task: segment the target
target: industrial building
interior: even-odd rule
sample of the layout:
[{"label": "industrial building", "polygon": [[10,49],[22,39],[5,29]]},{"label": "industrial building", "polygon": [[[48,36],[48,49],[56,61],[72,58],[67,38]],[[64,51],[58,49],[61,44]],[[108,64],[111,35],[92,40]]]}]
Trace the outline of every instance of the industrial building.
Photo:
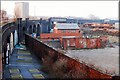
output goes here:
[{"label": "industrial building", "polygon": [[80,49],[93,49],[102,48],[106,46],[105,44],[107,41],[106,39],[106,41],[102,39],[104,38],[100,37],[93,37],[89,38],[83,37],[69,36],[63,36],[65,37],[61,37],[61,41],[60,42],[62,49],[66,50],[70,50],[75,49],[73,50]]},{"label": "industrial building", "polygon": [[[118,56],[119,58],[118,51],[118,45],[119,41],[115,47],[109,47],[106,43],[110,43],[108,40],[108,36],[93,36],[89,34],[89,36],[85,35],[86,33],[87,32],[82,32],[81,26],[78,26],[78,24],[83,24],[83,25],[89,22],[91,23],[94,22],[99,22],[100,24],[94,24],[90,25],[92,29],[93,28],[98,27],[96,28],[101,28],[101,24],[105,22],[104,20],[81,20],[68,18],[58,17],[51,17],[48,19],[30,20],[29,19],[29,4],[27,3],[21,3],[21,2],[15,4],[15,15],[18,19],[14,22],[8,23],[4,25],[1,26],[2,30],[2,51],[0,54],[0,78],[5,79],[37,79],[46,79],[51,78],[49,79],[61,78],[82,79],[116,79],[120,78],[119,69]],[[102,28],[105,27],[109,28],[108,25],[102,25]],[[91,30],[91,34],[95,31]],[[113,42],[111,41],[111,44],[114,44],[114,40]],[[87,27],[85,27],[87,30],[88,25]],[[101,49],[96,49],[96,48],[100,48]],[[118,21],[113,21],[116,22]]]},{"label": "industrial building", "polygon": [[97,23],[85,23],[83,27],[93,28],[104,29],[114,29],[115,27],[111,24],[105,24],[101,23],[103,24]]},{"label": "industrial building", "polygon": [[15,11],[14,9],[15,13],[16,18],[28,18],[29,16],[29,3],[25,2],[16,2],[15,5],[15,9],[14,7]]},{"label": "industrial building", "polygon": [[[22,79],[27,78],[36,79],[36,75],[37,76],[39,76],[37,78],[48,78],[42,73],[41,72],[41,68],[39,67],[42,65],[37,61],[40,61],[42,62],[45,68],[43,69],[47,70],[53,74],[51,75],[56,75],[60,76],[59,73],[63,76],[66,75],[69,77],[67,78],[77,78],[75,77],[82,78],[87,78],[92,79],[90,78],[100,79],[98,78],[112,79],[116,77],[117,76],[119,77],[118,71],[118,67],[116,66],[119,64],[115,65],[115,67],[113,63],[106,63],[109,62],[114,56],[114,62],[117,63],[118,59],[118,54],[115,49],[115,51],[111,53],[112,55],[108,57],[109,53],[108,51],[106,55],[106,50],[109,51],[109,49],[114,49],[114,47],[110,48],[108,46],[108,48],[104,50],[104,48],[99,49],[100,51],[104,51],[98,54],[97,49],[93,49],[95,48],[98,47],[96,48],[102,47],[100,46],[104,44],[99,43],[100,38],[88,38],[87,42],[83,41],[86,39],[76,38],[74,37],[81,36],[82,36],[82,34],[75,31],[72,33],[47,33],[41,33],[41,23],[40,20],[29,20],[27,17],[25,21],[22,21],[22,18],[19,18],[17,22],[18,23],[10,23],[3,26],[2,27],[2,33],[3,31],[2,39],[3,43],[2,41],[2,56],[3,62],[0,64],[4,66],[4,73],[5,73],[3,77],[4,79],[9,78],[18,78]],[[40,39],[35,38],[30,35],[34,34],[41,34],[36,36],[38,36],[47,37],[47,38],[46,42],[49,38],[52,39],[48,41],[47,44],[40,38]],[[87,58],[90,57],[84,54],[80,54],[82,50],[82,52],[87,51],[88,53],[91,51],[93,51],[95,55],[93,56],[98,55],[95,57],[96,59],[93,59],[93,57]],[[66,49],[70,47],[74,47],[79,49],[75,50],[69,54],[69,50]],[[102,64],[102,61],[101,62],[97,61],[97,59],[98,57],[100,61],[101,60],[107,61],[106,62]],[[20,46],[24,41],[26,46],[27,47]],[[65,50],[59,49],[59,51],[57,47],[61,47],[63,46]],[[91,64],[90,60],[92,60],[97,62],[93,64]],[[63,23],[68,25],[69,26],[66,26],[72,28],[67,24],[71,24],[72,26],[73,23]],[[82,59],[78,59],[80,60],[79,62],[76,56],[76,55],[80,58],[82,57]],[[102,36],[102,40],[107,40],[107,38],[103,38]],[[113,70],[111,65],[108,69],[108,66],[113,64]],[[97,67],[102,67],[100,69],[104,69],[102,71],[97,69],[99,69],[100,68]],[[16,74],[12,74],[15,72],[11,70],[14,69]],[[31,55],[35,54],[37,56],[35,57]],[[35,59],[37,59],[36,57],[38,57],[39,60],[36,61]],[[55,37],[60,40],[55,40]],[[19,34],[16,38],[17,33],[19,33]],[[53,46],[47,45],[50,44],[55,46]],[[46,28],[46,26],[42,27],[42,28]],[[27,60],[29,56],[30,60]],[[32,71],[36,71],[34,74]],[[78,27],[78,25],[76,29],[80,28]],[[59,44],[60,42],[61,41],[62,44]],[[84,43],[88,43],[86,44],[84,46]],[[74,52],[78,51],[78,53],[76,53]],[[91,52],[89,55],[90,55],[93,53]],[[105,65],[103,67],[100,65]],[[57,23],[60,24],[64,24],[62,23]],[[41,65],[39,66],[35,66],[37,65]],[[108,73],[110,70],[110,74]],[[83,56],[84,56],[86,57],[83,58]],[[76,23],[73,24],[77,25],[76,24]],[[63,39],[63,40],[61,39],[62,37]],[[21,55],[21,56],[19,55],[20,53]],[[27,55],[26,56],[26,57],[23,56]],[[104,57],[108,56],[107,57],[107,58]],[[54,45],[59,45],[57,46]],[[88,48],[86,49],[83,48]],[[20,49],[25,49],[23,50]],[[101,57],[104,56],[103,58]],[[62,66],[65,65],[64,67]],[[94,66],[91,65],[96,65]],[[104,72],[107,71],[106,73]]]},{"label": "industrial building", "polygon": [[0,19],[1,23],[3,23],[8,22],[8,18],[7,13],[5,10],[0,10],[0,16],[1,14]]},{"label": "industrial building", "polygon": [[53,33],[67,33],[65,34],[70,33],[79,33],[79,27],[77,23],[54,23]]},{"label": "industrial building", "polygon": [[[87,26],[88,23],[92,24],[90,25],[95,24],[96,26],[96,24],[100,24],[98,27],[98,25],[96,27],[99,28],[100,27],[101,30],[103,28],[101,27],[110,28],[114,28],[114,26],[110,26],[114,23],[118,21],[110,21],[112,20],[108,21],[111,23],[109,24],[104,24],[104,20],[89,20],[81,19],[83,20],[78,19],[74,19],[59,17],[51,17],[47,19],[43,19],[41,18],[38,20],[36,20],[40,23],[41,27],[41,33],[53,33],[54,26],[54,22],[58,24],[65,23],[72,23],[70,24],[74,23],[75,25],[75,23],[79,25],[77,26],[79,26],[81,30],[82,26],[80,25]],[[95,26],[92,27],[93,26],[89,27],[92,29],[95,28]],[[103,24],[105,25],[102,25]]]},{"label": "industrial building", "polygon": [[40,39],[58,39],[59,41],[60,37],[65,36],[81,36],[82,34],[81,35],[79,27],[77,23],[58,23],[54,22],[53,27],[53,29],[51,29],[50,33],[46,33],[48,34],[44,33],[40,34]]},{"label": "industrial building", "polygon": [[119,23],[117,21],[114,25],[115,29],[119,29]]}]

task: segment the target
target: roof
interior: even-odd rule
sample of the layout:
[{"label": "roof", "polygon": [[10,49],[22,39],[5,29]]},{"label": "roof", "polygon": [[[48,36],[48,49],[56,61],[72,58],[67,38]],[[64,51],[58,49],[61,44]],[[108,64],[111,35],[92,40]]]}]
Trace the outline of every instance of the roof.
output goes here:
[{"label": "roof", "polygon": [[109,74],[113,76],[116,76],[114,75],[118,76],[120,75],[119,72],[119,46],[115,46],[115,48],[110,48],[108,47],[103,49],[99,49],[85,50],[84,49],[78,50],[68,50],[66,54],[68,56],[74,59],[76,59],[80,61],[81,62],[85,62],[86,64],[87,65],[93,67],[90,65],[93,65],[95,69],[96,69],[103,73]]},{"label": "roof", "polygon": [[78,36],[62,36],[62,38],[76,38]]},{"label": "roof", "polygon": [[79,27],[77,23],[56,23],[56,28],[59,29],[79,29]]}]

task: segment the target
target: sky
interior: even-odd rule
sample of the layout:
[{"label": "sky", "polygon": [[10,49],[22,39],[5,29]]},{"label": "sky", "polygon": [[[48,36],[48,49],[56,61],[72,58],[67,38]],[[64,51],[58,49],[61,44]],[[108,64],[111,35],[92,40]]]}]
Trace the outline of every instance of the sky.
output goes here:
[{"label": "sky", "polygon": [[69,16],[82,17],[86,18],[90,16],[90,14],[94,15],[102,19],[108,18],[117,19],[118,19],[118,1],[1,1],[1,9],[2,9],[6,10],[9,15],[14,15],[14,12],[15,2],[29,2],[29,15],[32,16],[53,16],[57,17],[55,16],[62,17]]}]

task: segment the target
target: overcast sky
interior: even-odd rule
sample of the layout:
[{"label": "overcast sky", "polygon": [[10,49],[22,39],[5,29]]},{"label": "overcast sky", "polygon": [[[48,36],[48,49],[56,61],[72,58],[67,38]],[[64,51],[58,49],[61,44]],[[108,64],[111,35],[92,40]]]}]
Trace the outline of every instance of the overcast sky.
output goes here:
[{"label": "overcast sky", "polygon": [[[118,1],[21,1],[24,2],[29,2],[29,15],[32,16],[59,16],[63,17],[66,16],[70,16],[83,17],[87,18],[90,14],[92,14],[98,17],[103,18],[116,18],[114,19],[118,18]],[[17,1],[2,1],[1,4],[2,9],[6,10],[8,14],[14,15],[14,10],[15,2]],[[20,0],[19,2],[21,2]]]}]

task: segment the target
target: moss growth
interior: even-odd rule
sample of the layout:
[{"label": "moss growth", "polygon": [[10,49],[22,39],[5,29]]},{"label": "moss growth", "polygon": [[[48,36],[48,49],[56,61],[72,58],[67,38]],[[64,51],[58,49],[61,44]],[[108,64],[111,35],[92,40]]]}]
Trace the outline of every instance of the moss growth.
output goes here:
[{"label": "moss growth", "polygon": [[18,49],[18,53],[21,54],[31,54],[29,51],[19,50]]},{"label": "moss growth", "polygon": [[10,76],[12,77],[10,78],[15,79],[23,79],[22,75],[18,74],[14,74]]},{"label": "moss growth", "polygon": [[32,76],[35,78],[40,79],[44,79],[44,76],[41,74],[33,74]]},{"label": "moss growth", "polygon": [[72,64],[71,61],[70,61],[66,58],[57,59],[56,61],[52,63],[52,58],[51,58],[48,56],[46,56],[43,60],[43,67],[41,69],[42,71],[48,74],[50,74],[48,75],[52,78],[85,78],[87,76],[85,71],[80,69],[78,65],[77,67],[78,63],[77,66],[74,61],[73,62]]},{"label": "moss growth", "polygon": [[13,69],[9,69],[10,73],[20,73],[19,69],[17,69],[11,68]]},{"label": "moss growth", "polygon": [[21,63],[32,63],[32,60],[16,60],[16,62]]},{"label": "moss growth", "polygon": [[18,56],[18,59],[23,59],[32,60],[32,57],[26,56]]},{"label": "moss growth", "polygon": [[38,69],[29,69],[29,72],[33,73],[40,72]]}]

